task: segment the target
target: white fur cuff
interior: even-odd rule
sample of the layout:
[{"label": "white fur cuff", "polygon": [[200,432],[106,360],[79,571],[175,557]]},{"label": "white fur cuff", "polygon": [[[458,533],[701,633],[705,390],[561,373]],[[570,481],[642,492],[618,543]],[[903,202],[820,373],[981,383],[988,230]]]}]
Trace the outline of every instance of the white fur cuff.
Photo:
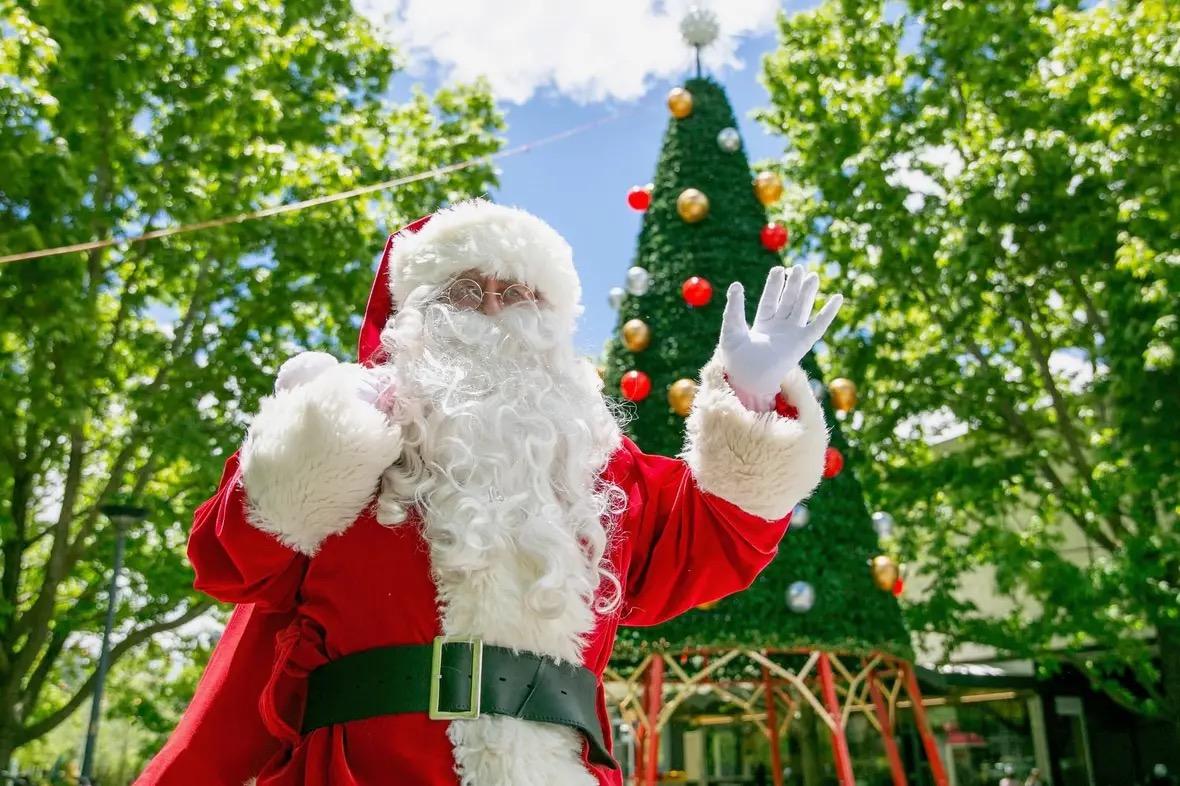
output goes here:
[{"label": "white fur cuff", "polygon": [[733,503],[747,512],[769,520],[776,520],[785,516],[818,485],[822,475],[828,432],[821,407],[813,398],[805,373],[798,366],[790,372],[781,387],[784,398],[798,410],[798,418],[785,418],[774,412],[762,413],[749,410],[738,399],[726,381],[720,361],[715,356],[702,370],[702,381],[686,424],[686,445],[682,456],[689,465],[699,488]]},{"label": "white fur cuff", "polygon": [[326,371],[308,383],[264,399],[240,453],[243,483],[250,503],[249,519],[253,525],[276,536],[280,541],[303,554],[313,555],[326,537],[344,531],[370,502],[383,471],[396,460],[401,450],[400,428],[388,422],[383,412],[357,398],[357,374],[364,373],[358,366],[342,365]]}]

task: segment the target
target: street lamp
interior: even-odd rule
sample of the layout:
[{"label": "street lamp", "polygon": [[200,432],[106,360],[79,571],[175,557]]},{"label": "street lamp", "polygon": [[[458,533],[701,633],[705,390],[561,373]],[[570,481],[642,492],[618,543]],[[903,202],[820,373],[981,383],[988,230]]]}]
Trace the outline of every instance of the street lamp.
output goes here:
[{"label": "street lamp", "polygon": [[110,641],[118,598],[118,582],[122,567],[125,534],[128,527],[145,519],[148,513],[145,508],[124,504],[107,504],[100,507],[100,511],[116,525],[116,539],[114,561],[108,596],[108,606],[96,675],[96,681],[82,762],[80,781],[83,786],[93,786],[92,773],[104,686],[109,664]]}]

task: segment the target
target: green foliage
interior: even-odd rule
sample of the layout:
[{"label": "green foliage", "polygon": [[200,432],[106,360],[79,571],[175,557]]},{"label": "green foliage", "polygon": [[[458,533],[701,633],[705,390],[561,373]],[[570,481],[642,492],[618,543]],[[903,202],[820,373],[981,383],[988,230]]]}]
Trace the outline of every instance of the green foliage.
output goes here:
[{"label": "green foliage", "polygon": [[[993,646],[1000,654],[1079,664],[1118,700],[1147,712],[1166,711],[1180,723],[1180,486],[1177,418],[1180,270],[1177,107],[1180,103],[1180,31],[1175,4],[1153,0],[1092,5],[1006,0],[986,3],[910,1],[889,21],[902,4],[832,0],[814,11],[781,18],[779,47],[764,63],[771,102],[760,119],[789,143],[780,171],[799,185],[783,214],[805,233],[796,253],[823,255],[833,288],[848,295],[842,322],[856,327],[831,339],[836,372],[861,382],[863,421],[854,438],[869,454],[862,477],[872,501],[897,515],[906,553],[923,564],[928,591],[906,610],[909,622],[949,652],[968,641]],[[939,437],[939,422],[966,432],[951,442]]]},{"label": "green foliage", "polygon": [[[376,252],[387,231],[450,200],[484,192],[495,182],[491,166],[481,165],[364,198],[158,241],[4,266],[0,271],[0,500],[0,763],[14,747],[45,734],[87,698],[92,662],[85,635],[100,631],[114,533],[96,506],[120,493],[150,505],[149,520],[128,532],[128,585],[118,612],[118,653],[205,611],[182,556],[192,509],[215,487],[223,459],[241,439],[244,417],[268,390],[278,363],[304,345],[350,355]],[[499,148],[502,121],[484,85],[461,85],[396,103],[389,98],[398,57],[343,0],[198,3],[0,1],[0,254],[116,236],[254,210],[487,155]]]},{"label": "green foliage", "polygon": [[[652,377],[653,393],[636,407],[630,433],[643,450],[670,455],[678,454],[683,440],[683,419],[671,411],[666,400],[666,387],[681,377],[695,379],[716,346],[725,289],[734,279],[744,283],[751,319],[768,270],[782,259],[761,246],[760,231],[768,219],[754,195],[750,169],[744,152],[725,153],[715,139],[720,129],[737,125],[723,89],[709,79],[692,79],[685,85],[695,98],[692,115],[669,123],[655,178],[652,203],[645,216],[636,262],[651,272],[651,291],[640,297],[628,296],[619,312],[619,324],[640,317],[652,328],[652,345],[641,353],[630,353],[616,337],[608,345],[605,377],[608,390],[617,390],[622,373],[636,367]],[[615,653],[624,660],[650,648],[674,651],[690,647],[818,647],[850,652],[884,651],[909,656],[909,644],[895,600],[873,586],[867,562],[878,550],[860,488],[851,470],[823,483],[808,504],[812,514],[810,527],[790,532],[777,558],[747,591],[723,600],[710,611],[695,610],[654,629],[622,631]],[[699,188],[710,198],[710,216],[696,224],[686,224],[676,213],[676,197],[687,187]],[[792,614],[784,604],[787,586],[798,579],[813,583],[818,601],[810,614]],[[702,308],[689,308],[681,298],[681,282],[693,275],[705,276],[714,286],[714,300]],[[851,466],[858,463],[836,426],[832,443],[845,452]],[[810,357],[804,362],[810,377],[820,379],[819,369]],[[829,409],[828,423],[837,423]]]}]

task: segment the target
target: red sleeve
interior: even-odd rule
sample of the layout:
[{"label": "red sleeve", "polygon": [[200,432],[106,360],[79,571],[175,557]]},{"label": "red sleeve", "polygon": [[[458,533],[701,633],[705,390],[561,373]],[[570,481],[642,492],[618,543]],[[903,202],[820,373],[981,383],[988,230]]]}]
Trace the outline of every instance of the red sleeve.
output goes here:
[{"label": "red sleeve", "polygon": [[776,555],[779,543],[788,528],[789,516],[773,522],[748,513],[728,501],[698,489],[685,461],[641,452],[630,440],[624,440],[623,449],[631,454],[631,471],[626,485],[630,504],[624,517],[631,556],[624,580],[623,624],[635,626],[656,625],[703,603],[713,601],[747,588]]},{"label": "red sleeve", "polygon": [[307,558],[279,542],[275,537],[252,526],[246,518],[247,503],[245,491],[241,483],[237,453],[226,462],[218,492],[197,509],[188,545],[188,555],[196,574],[195,587],[219,600],[234,603],[254,603],[269,610],[281,610],[292,606],[306,567]]}]

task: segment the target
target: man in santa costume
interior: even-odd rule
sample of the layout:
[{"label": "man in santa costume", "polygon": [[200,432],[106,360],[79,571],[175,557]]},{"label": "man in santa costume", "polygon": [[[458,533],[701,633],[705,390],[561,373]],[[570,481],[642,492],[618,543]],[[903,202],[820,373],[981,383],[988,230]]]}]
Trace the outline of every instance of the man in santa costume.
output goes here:
[{"label": "man in santa costume", "polygon": [[239,452],[227,462],[220,490],[197,511],[188,551],[200,590],[238,606],[178,730],[138,781],[144,785],[257,786],[618,786],[622,775],[613,759],[602,679],[619,625],[649,626],[747,587],[774,556],[794,505],[811,492],[821,476],[828,431],[799,362],[832,322],[841,300],[835,295],[811,321],[818,278],[777,266],[769,273],[752,328],[746,324],[741,284],[730,286],[718,350],[703,370],[680,458],[647,455],[621,434],[593,365],[575,351],[572,339],[581,293],[569,246],[551,227],[523,211],[474,200],[440,212],[389,238],[360,330],[359,364],[342,364],[322,353],[304,353],[284,363]]}]

